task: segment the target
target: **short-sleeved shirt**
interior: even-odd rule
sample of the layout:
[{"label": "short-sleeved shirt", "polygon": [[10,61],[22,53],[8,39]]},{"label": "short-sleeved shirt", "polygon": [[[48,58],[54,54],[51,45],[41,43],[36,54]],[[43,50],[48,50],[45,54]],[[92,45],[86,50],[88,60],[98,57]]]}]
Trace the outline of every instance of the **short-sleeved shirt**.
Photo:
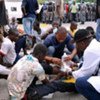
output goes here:
[{"label": "short-sleeved shirt", "polygon": [[66,40],[61,43],[58,42],[55,36],[55,34],[51,34],[49,35],[48,35],[46,39],[44,41],[44,45],[48,46],[46,47],[53,46],[55,49],[55,51],[53,56],[56,57],[61,58],[61,57],[63,54],[65,46],[67,46],[68,49],[71,53],[73,51],[74,47],[73,43],[72,45],[71,42],[71,37],[68,33],[66,39],[64,39]]},{"label": "short-sleeved shirt", "polygon": [[16,97],[20,100],[22,98],[23,98],[24,95],[27,89],[33,80],[35,76],[38,77],[39,80],[41,81],[45,79],[45,73],[37,58],[36,58],[31,55],[27,55],[25,56],[18,61],[13,67],[11,70],[11,72],[8,77],[8,88],[10,95]]},{"label": "short-sleeved shirt", "polygon": [[6,39],[5,37],[1,47],[0,52],[4,55],[3,58],[4,63],[13,64],[16,58],[15,45],[7,36]]},{"label": "short-sleeved shirt", "polygon": [[38,4],[37,0],[23,0],[22,3],[22,5],[21,6],[26,8],[27,15],[23,17],[33,17],[37,14],[35,13],[38,8]]}]

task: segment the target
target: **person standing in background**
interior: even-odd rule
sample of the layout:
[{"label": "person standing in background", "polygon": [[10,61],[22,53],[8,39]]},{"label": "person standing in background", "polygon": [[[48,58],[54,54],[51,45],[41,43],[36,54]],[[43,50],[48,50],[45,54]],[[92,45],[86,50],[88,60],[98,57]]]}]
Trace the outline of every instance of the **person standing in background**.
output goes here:
[{"label": "person standing in background", "polygon": [[100,1],[98,0],[96,2],[96,15],[97,25],[96,34],[96,38],[99,42],[100,40]]},{"label": "person standing in background", "polygon": [[55,19],[56,19],[60,22],[60,26],[61,26],[64,15],[64,0],[56,0],[55,3]]},{"label": "person standing in background", "polygon": [[6,11],[4,0],[0,0],[0,24],[4,29],[4,26],[8,24],[7,12]]},{"label": "person standing in background", "polygon": [[36,18],[36,10],[39,8],[37,0],[23,0],[22,3],[21,7],[22,9],[23,17],[22,21],[24,28],[25,33],[29,35],[33,34],[32,33],[32,28]]}]

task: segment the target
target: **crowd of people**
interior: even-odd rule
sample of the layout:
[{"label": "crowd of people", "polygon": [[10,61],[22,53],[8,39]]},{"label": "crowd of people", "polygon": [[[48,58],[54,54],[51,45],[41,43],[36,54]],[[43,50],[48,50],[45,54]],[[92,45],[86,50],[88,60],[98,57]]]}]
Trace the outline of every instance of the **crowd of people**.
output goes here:
[{"label": "crowd of people", "polygon": [[[85,21],[95,21],[96,8],[96,4],[95,3],[91,4],[92,3],[88,4],[87,4],[83,2],[78,4],[74,2],[72,4],[66,3],[62,4],[64,5],[63,8],[63,13],[62,11],[63,18],[63,22],[66,23],[73,21],[81,22],[83,25]],[[54,3],[55,2],[51,2],[47,3],[44,3],[43,6],[42,13],[42,17],[41,21],[46,23],[50,23],[54,20],[56,8],[55,9],[56,2]]]},{"label": "crowd of people", "polygon": [[[99,0],[97,0],[96,4],[96,8],[93,6],[95,9],[92,13],[94,17],[94,12],[97,11],[96,14],[97,24],[98,22],[96,33],[93,28],[89,26],[85,29],[77,29],[77,13],[79,13],[78,9],[80,9],[82,15],[82,19],[79,19],[82,24],[88,19],[90,14],[86,15],[87,10],[86,5],[84,7],[84,3],[80,6],[81,8],[77,8],[74,1],[71,7],[67,9],[67,3],[66,6],[66,10],[70,9],[72,19],[70,23],[70,27],[62,27],[62,23],[64,16],[64,5],[63,7],[64,1],[62,0],[56,0],[54,8],[56,12],[52,21],[52,27],[44,31],[40,26],[40,23],[37,18],[36,11],[39,7],[37,0],[22,0],[22,4],[21,7],[23,15],[22,22],[24,29],[24,34],[19,35],[21,31],[18,28],[18,23],[15,17],[12,18],[11,23],[8,22],[4,2],[5,1],[1,0],[0,3],[0,11],[2,12],[0,18],[0,78],[4,78],[7,79],[8,85],[8,89],[10,97],[10,100],[40,100],[44,96],[58,91],[63,92],[78,92],[80,93],[89,100],[99,100],[100,98],[100,52],[99,54],[100,48],[100,36],[99,38],[100,30],[100,4]],[[73,78],[74,82],[68,82],[65,80]],[[49,15],[51,16],[54,10],[48,9],[50,10]],[[9,30],[5,30],[5,25],[8,25]],[[91,8],[93,5],[88,6]],[[43,11],[44,15],[46,13]],[[66,16],[68,17],[67,12],[67,11]],[[39,82],[37,85],[37,80]],[[51,6],[51,2],[49,5]],[[91,19],[94,20],[95,18]],[[84,9],[86,10],[81,10]]]}]

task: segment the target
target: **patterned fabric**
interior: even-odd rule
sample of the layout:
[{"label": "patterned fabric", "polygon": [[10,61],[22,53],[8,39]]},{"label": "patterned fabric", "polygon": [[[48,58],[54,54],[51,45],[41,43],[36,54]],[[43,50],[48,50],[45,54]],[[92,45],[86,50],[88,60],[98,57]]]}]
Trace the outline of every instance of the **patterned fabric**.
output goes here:
[{"label": "patterned fabric", "polygon": [[15,64],[11,70],[11,72],[8,77],[8,88],[10,95],[18,98],[18,100],[21,100],[19,99],[23,98],[24,95],[27,89],[31,83],[35,76],[37,76],[40,81],[45,79],[45,75],[44,71],[42,67],[38,61],[38,59],[37,59],[31,55],[26,55],[28,56],[25,56],[22,58]]}]

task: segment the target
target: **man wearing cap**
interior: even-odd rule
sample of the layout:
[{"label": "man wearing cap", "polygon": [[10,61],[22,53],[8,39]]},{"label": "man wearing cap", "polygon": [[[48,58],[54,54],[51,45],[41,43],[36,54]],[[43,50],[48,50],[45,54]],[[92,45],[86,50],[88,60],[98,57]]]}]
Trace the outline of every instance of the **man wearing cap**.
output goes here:
[{"label": "man wearing cap", "polygon": [[99,78],[100,74],[100,52],[99,54],[100,50],[100,43],[89,34],[86,32],[81,30],[77,32],[74,39],[76,42],[76,47],[79,53],[80,51],[84,52],[83,57],[83,64],[81,68],[79,70],[75,71],[72,73],[74,77],[74,78],[78,79],[76,81],[76,89],[77,89],[79,93],[83,94],[88,100],[99,100],[100,98],[100,76]]},{"label": "man wearing cap", "polygon": [[[80,93],[84,93],[85,94],[84,96],[87,97],[86,94],[88,95],[89,94],[89,95],[91,95],[91,98],[88,98],[88,100],[99,100],[100,99],[100,94],[99,94],[100,93],[100,77],[99,80],[98,79],[99,83],[96,83],[94,82],[95,80],[94,81],[89,80],[88,82],[84,82],[84,80],[81,79],[80,81],[78,78],[81,78],[84,77],[86,81],[89,77],[93,75],[100,75],[100,73],[98,69],[99,69],[99,64],[100,64],[100,54],[99,51],[100,51],[100,43],[96,39],[93,38],[93,36],[91,35],[92,34],[87,31],[84,29],[79,30],[76,33],[74,38],[74,40],[76,42],[76,48],[77,48],[77,51],[79,54],[80,52],[85,52],[83,53],[83,64],[82,64],[82,67],[80,69],[76,70],[77,71],[67,72],[67,75],[72,75],[77,81],[76,81],[76,87]],[[69,92],[75,91],[75,87],[74,87],[74,84],[71,83],[64,83],[64,82],[58,80],[58,81],[54,81],[54,82],[52,82],[45,85],[38,86],[34,88],[37,91],[37,95],[41,97],[44,96],[50,93],[56,92],[56,91],[65,92],[68,91]],[[99,88],[97,90],[99,90],[98,92],[99,92],[99,93],[96,92],[98,95],[95,96],[93,95],[92,91],[90,93],[88,92],[88,94],[87,94],[87,92],[86,92],[88,88],[88,87],[86,88],[86,91],[85,88],[82,87],[85,87],[88,86],[87,84],[89,84],[90,85],[90,87],[92,87],[91,84],[94,86],[94,88],[96,87],[97,88],[97,85]],[[83,92],[81,92],[83,88],[83,91],[85,91],[86,93]],[[99,95],[99,99],[97,99],[98,98],[98,95]],[[81,83],[79,84],[79,83]],[[92,89],[92,90],[94,90]],[[78,79],[78,80],[77,79]],[[89,83],[88,83],[89,82]],[[86,83],[86,84],[85,84]],[[99,84],[99,85],[98,84]],[[82,88],[82,89],[81,89]]]}]

